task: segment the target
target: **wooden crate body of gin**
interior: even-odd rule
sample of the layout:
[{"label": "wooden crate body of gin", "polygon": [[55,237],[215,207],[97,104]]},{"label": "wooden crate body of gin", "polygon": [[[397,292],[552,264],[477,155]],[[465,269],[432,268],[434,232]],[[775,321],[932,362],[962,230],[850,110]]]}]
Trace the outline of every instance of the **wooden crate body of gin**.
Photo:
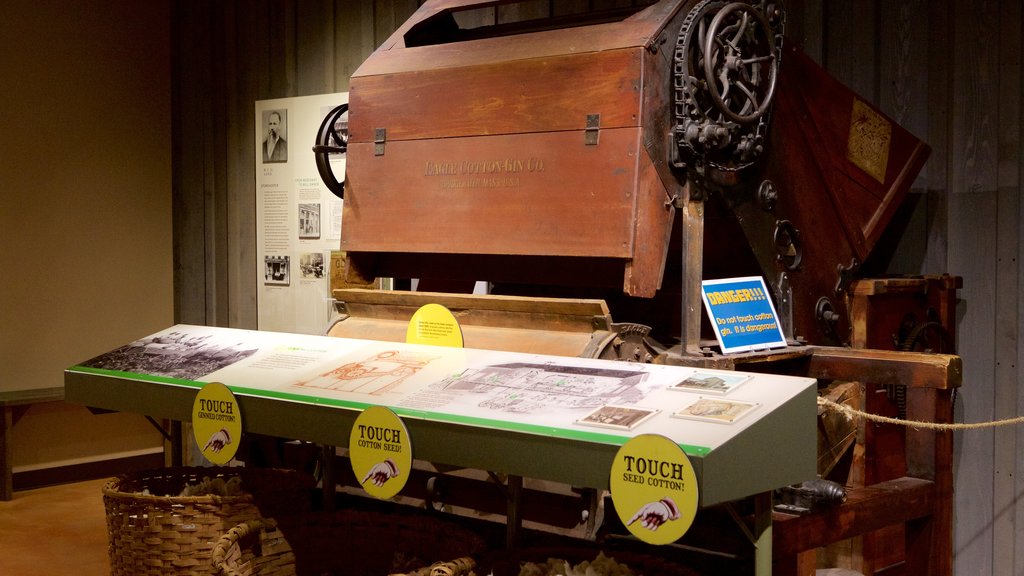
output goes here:
[{"label": "wooden crate body of gin", "polygon": [[682,21],[695,1],[664,0],[644,6],[561,19],[557,17],[469,27],[461,23],[530,3],[436,0],[426,3],[357,69],[351,79],[347,171],[341,246],[360,275],[408,278],[483,279],[498,282],[620,288],[627,294],[651,297],[661,284],[675,210],[671,198],[684,195],[685,177],[670,171],[673,49]]}]

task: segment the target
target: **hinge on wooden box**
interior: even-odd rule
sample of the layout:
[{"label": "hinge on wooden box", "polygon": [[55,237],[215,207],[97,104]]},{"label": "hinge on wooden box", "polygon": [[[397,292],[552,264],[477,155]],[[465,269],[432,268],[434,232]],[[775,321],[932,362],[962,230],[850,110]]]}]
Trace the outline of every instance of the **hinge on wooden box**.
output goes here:
[{"label": "hinge on wooden box", "polygon": [[598,144],[600,125],[600,114],[588,114],[586,118],[586,126],[584,134],[584,143],[588,146],[593,146]]},{"label": "hinge on wooden box", "polygon": [[375,128],[375,134],[374,145],[375,143],[374,152],[375,156],[380,156],[384,155],[384,147],[386,139],[386,128]]}]

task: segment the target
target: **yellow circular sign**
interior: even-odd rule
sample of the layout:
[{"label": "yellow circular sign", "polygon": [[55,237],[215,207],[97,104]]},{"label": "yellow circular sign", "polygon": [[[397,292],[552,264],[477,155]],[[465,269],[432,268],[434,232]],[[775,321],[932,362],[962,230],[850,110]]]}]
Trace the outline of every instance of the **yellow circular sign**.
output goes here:
[{"label": "yellow circular sign", "polygon": [[350,435],[349,446],[349,455],[354,475],[369,495],[382,499],[390,499],[401,491],[408,479],[412,464],[412,452],[411,443],[405,425],[395,413],[386,407],[373,406],[363,411],[356,419]]},{"label": "yellow circular sign", "polygon": [[203,455],[214,464],[222,465],[227,463],[236,455],[242,430],[242,421],[238,403],[229,388],[222,383],[214,382],[204,385],[197,394],[192,411],[192,424],[195,440]]},{"label": "yellow circular sign", "polygon": [[458,322],[454,316],[446,307],[433,303],[420,307],[410,320],[407,330],[406,342],[413,344],[427,344],[460,348],[464,345],[462,332]]},{"label": "yellow circular sign", "polygon": [[646,434],[632,438],[619,449],[612,464],[610,482],[611,495],[617,514],[630,533],[645,542],[652,544],[666,544],[678,540],[691,526],[696,514],[698,503],[698,489],[696,477],[689,459],[678,445],[662,435]]}]

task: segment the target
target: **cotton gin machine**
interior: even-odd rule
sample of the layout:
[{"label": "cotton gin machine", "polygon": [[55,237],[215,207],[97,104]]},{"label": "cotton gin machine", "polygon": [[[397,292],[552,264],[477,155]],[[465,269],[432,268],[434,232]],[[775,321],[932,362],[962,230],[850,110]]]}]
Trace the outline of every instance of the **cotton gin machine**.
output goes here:
[{"label": "cotton gin machine", "polygon": [[[610,10],[534,16],[525,2],[429,0],[359,67],[351,79],[347,137],[321,130],[321,158],[348,145],[345,183],[326,173],[325,182],[344,199],[341,250],[347,254],[346,278],[357,283],[380,277],[419,279],[421,290],[456,291],[477,281],[489,282],[491,296],[444,296],[445,304],[460,311],[468,346],[674,362],[715,354],[709,324],[701,319],[700,280],[753,275],[766,277],[788,339],[837,345],[850,341],[847,290],[888,225],[926,157],[927,147],[830,77],[783,39],[784,13],[781,3],[666,0]],[[345,320],[331,329],[333,335],[403,339],[405,322],[418,305],[441,296],[347,291],[336,293]]]},{"label": "cotton gin machine", "polygon": [[[931,363],[906,356],[862,355],[836,346],[949,352],[958,279],[873,280],[884,235],[900,228],[899,210],[930,149],[830,76],[784,37],[785,13],[781,3],[672,0],[633,2],[631,7],[562,13],[570,4],[504,1],[428,0],[352,75],[349,94],[347,133],[340,133],[326,120],[315,147],[324,182],[344,201],[341,245],[347,283],[359,285],[380,277],[418,280],[421,291],[334,289],[339,316],[329,335],[402,342],[412,313],[425,303],[440,303],[456,313],[467,347],[688,365],[787,371],[793,357],[814,358],[805,374],[817,377],[908,381],[939,395],[933,418],[951,419],[950,390],[958,384],[956,357],[943,357],[949,373],[931,374]],[[721,355],[701,307],[701,280],[764,276],[789,345],[788,350]],[[940,449],[932,459],[939,491],[952,481]],[[330,174],[328,155],[348,150],[345,177]],[[852,441],[848,422],[839,433],[845,445],[819,446],[819,453],[841,454]],[[488,295],[467,294],[476,280],[488,283]],[[949,529],[934,536],[948,545]]]}]

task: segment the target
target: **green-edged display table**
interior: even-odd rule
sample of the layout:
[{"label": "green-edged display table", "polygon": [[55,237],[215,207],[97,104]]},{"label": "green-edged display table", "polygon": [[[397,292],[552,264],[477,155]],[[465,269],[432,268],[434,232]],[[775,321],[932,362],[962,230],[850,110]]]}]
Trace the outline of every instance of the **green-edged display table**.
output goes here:
[{"label": "green-edged display table", "polygon": [[[450,348],[246,330],[178,325],[69,368],[65,374],[66,400],[87,406],[188,422],[198,389],[208,382],[224,382],[237,397],[243,418],[243,431],[346,447],[355,418],[368,406],[386,406],[404,421],[417,459],[607,490],[613,460],[621,445],[640,434],[659,434],[680,446],[692,464],[697,479],[700,507],[741,499],[812,478],[816,475],[816,383],[815,379],[504,352]],[[770,545],[758,547],[758,554],[770,554]]]}]

